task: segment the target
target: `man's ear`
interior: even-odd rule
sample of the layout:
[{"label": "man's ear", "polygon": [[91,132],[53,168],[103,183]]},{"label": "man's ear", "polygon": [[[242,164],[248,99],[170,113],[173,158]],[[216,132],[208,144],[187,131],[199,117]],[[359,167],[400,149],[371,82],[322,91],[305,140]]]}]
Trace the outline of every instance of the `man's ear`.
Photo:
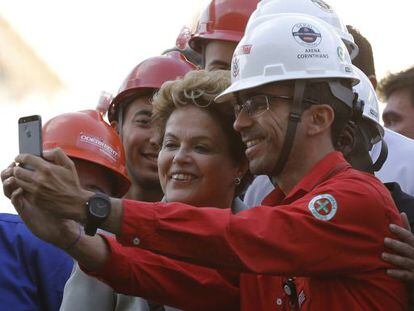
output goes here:
[{"label": "man's ear", "polygon": [[356,125],[352,122],[348,122],[348,123],[342,131],[339,136],[334,147],[343,154],[346,159],[348,159],[352,152],[355,146]]},{"label": "man's ear", "polygon": [[311,136],[318,134],[325,131],[330,128],[334,120],[334,112],[331,106],[323,104],[318,105],[313,105],[306,109],[303,114],[307,120],[307,134]]},{"label": "man's ear", "polygon": [[248,160],[244,157],[241,162],[238,166],[236,172],[236,178],[240,178],[241,180],[241,184],[237,185],[236,186],[236,195],[240,194],[240,193],[246,189],[248,185],[252,183],[254,178],[252,174],[250,173],[249,168]]}]

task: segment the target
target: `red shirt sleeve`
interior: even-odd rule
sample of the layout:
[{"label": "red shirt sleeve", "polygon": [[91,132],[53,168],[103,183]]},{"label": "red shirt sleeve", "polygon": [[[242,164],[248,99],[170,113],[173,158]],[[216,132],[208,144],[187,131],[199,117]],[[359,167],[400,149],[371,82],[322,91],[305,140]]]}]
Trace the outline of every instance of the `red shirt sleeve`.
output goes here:
[{"label": "red shirt sleeve", "polygon": [[[292,274],[305,276],[331,274],[356,273],[391,267],[380,259],[380,254],[384,251],[383,240],[385,236],[391,236],[387,226],[391,223],[401,223],[399,215],[387,190],[373,177],[367,175],[363,178],[343,178],[332,179],[288,205],[270,206],[259,206],[234,215],[229,209],[197,208],[180,203],[145,203],[123,200],[124,214],[122,226],[122,234],[117,238],[125,245],[136,246],[193,263],[205,266],[235,270],[241,272],[252,272],[257,274],[288,275]],[[336,200],[337,209],[333,218],[327,221],[319,219],[313,215],[309,207],[311,200],[321,194],[329,194]]]},{"label": "red shirt sleeve", "polygon": [[123,247],[113,238],[102,235],[109,247],[109,256],[103,267],[97,271],[87,271],[84,266],[80,268],[90,275],[96,277],[110,286],[117,292],[129,295],[138,296],[163,304],[186,310],[239,310],[240,306],[238,285],[239,275],[231,272],[221,273],[213,269],[206,268],[175,260],[134,247]]}]

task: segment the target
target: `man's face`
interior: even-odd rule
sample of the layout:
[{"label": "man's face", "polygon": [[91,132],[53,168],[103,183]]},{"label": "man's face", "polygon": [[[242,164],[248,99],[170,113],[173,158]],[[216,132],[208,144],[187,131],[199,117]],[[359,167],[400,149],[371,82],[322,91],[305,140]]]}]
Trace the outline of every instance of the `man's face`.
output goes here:
[{"label": "man's face", "polygon": [[413,100],[411,97],[410,91],[407,87],[403,89],[399,89],[391,93],[387,100],[387,103],[383,113],[384,126],[392,130],[410,138],[414,139],[414,105]]},{"label": "man's face", "polygon": [[205,70],[209,71],[218,70],[230,70],[233,53],[238,43],[226,41],[211,40],[206,43],[204,53],[205,66]]},{"label": "man's face", "polygon": [[[249,161],[250,170],[252,174],[263,174],[272,175],[283,144],[288,120],[290,100],[286,100],[269,98],[269,110],[264,110],[257,116],[249,116],[245,109],[240,112],[234,124],[234,128],[241,133],[243,141],[246,145],[246,155]],[[239,95],[242,102],[257,95],[264,94],[271,96],[287,96],[291,97],[293,93],[293,87],[287,85],[273,84],[241,92]]]},{"label": "man's face", "polygon": [[155,132],[151,126],[152,106],[150,103],[151,95],[145,95],[138,98],[128,105],[124,111],[122,130],[122,140],[125,151],[128,173],[131,178],[133,183],[140,185],[146,188],[151,187],[159,187],[157,164],[157,159],[159,147],[156,141]]},{"label": "man's face", "polygon": [[113,184],[111,180],[111,176],[106,168],[105,169],[101,166],[88,161],[77,159],[73,159],[75,164],[76,168],[82,188],[91,191],[96,192],[98,191],[106,194],[111,197],[114,193]]}]

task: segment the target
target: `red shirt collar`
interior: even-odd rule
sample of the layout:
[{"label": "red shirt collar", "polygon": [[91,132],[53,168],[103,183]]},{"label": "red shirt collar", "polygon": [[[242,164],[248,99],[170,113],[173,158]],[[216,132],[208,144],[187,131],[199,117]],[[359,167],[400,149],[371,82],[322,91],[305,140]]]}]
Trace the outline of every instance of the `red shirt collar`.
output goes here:
[{"label": "red shirt collar", "polygon": [[351,167],[349,163],[343,157],[342,153],[334,151],[327,155],[313,166],[312,168],[286,196],[277,186],[263,201],[262,204],[272,206],[283,202],[286,203],[293,201],[314,189],[318,185],[332,176],[346,169]]}]

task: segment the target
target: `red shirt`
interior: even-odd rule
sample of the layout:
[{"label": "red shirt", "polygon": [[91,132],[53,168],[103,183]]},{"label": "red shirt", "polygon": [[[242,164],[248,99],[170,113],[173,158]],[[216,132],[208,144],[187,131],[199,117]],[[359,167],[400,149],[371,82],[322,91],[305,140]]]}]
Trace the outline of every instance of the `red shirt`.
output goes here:
[{"label": "red shirt", "polygon": [[384,249],[383,238],[391,235],[388,229],[390,223],[401,224],[400,217],[388,191],[374,176],[354,170],[345,161],[340,153],[332,152],[314,166],[308,174],[285,197],[277,190],[269,195],[261,206],[247,210],[235,215],[228,210],[212,208],[197,208],[180,203],[146,203],[123,200],[124,214],[122,226],[122,235],[117,239],[125,245],[137,246],[196,264],[244,273],[240,278],[241,310],[290,310],[284,288],[284,277],[297,276],[294,281],[299,302],[300,310],[405,310],[407,306],[407,296],[404,284],[387,276],[384,271],[391,266],[379,258]]},{"label": "red shirt", "polygon": [[117,292],[133,296],[139,296],[152,301],[186,310],[209,311],[213,310],[222,311],[240,310],[239,273],[221,272],[214,269],[207,268],[172,259],[135,247],[123,247],[112,237],[101,235],[108,244],[110,252],[107,261],[98,271],[88,271],[81,265],[82,270],[92,276],[96,277],[110,286]]}]

